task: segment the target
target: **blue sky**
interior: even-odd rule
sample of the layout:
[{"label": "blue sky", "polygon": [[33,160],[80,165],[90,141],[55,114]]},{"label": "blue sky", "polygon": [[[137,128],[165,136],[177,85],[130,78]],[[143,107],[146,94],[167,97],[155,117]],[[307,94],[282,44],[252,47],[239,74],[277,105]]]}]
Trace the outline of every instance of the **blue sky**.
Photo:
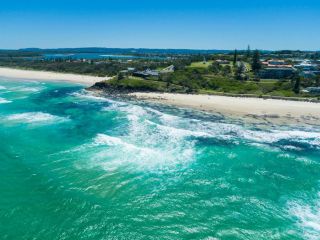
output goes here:
[{"label": "blue sky", "polygon": [[88,47],[92,46],[105,47],[168,48],[217,49],[244,49],[250,43],[251,48],[266,49],[299,49],[320,50],[320,0],[314,0],[218,0],[186,1],[178,0],[148,0],[137,1],[121,0],[114,1],[102,0],[20,0],[1,0],[0,7],[0,49],[10,49],[30,47],[50,48],[67,47]]}]

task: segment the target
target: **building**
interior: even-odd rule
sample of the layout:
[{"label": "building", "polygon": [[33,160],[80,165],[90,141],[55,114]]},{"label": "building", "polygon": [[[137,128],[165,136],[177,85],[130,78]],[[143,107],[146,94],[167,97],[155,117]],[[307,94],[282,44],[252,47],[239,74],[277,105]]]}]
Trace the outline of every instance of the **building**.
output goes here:
[{"label": "building", "polygon": [[120,73],[126,76],[128,76],[132,75],[135,70],[135,68],[128,67],[126,70],[121,70]]},{"label": "building", "polygon": [[320,74],[320,67],[315,60],[313,63],[311,60],[304,59],[306,60],[297,61],[299,63],[293,66],[300,71],[300,76],[304,77],[305,78],[313,78]]},{"label": "building", "polygon": [[318,67],[318,65],[317,64],[313,64],[310,60],[304,60],[298,64],[294,65],[294,67],[300,70],[307,71],[316,71]]},{"label": "building", "polygon": [[145,78],[150,77],[159,77],[159,71],[147,69],[148,70],[140,71],[133,72],[133,76]]},{"label": "building", "polygon": [[272,60],[268,60],[261,63],[263,67],[259,74],[260,76],[260,78],[269,79],[275,79],[288,78],[292,76],[296,70],[292,65],[283,60],[271,59]]},{"label": "building", "polygon": [[291,68],[294,67],[290,64],[289,64],[283,60],[278,60],[272,59],[270,60],[269,60],[262,62],[262,66],[266,68]]},{"label": "building", "polygon": [[300,74],[301,77],[306,78],[313,78],[317,75],[312,71],[302,71]]},{"label": "building", "polygon": [[265,68],[261,70],[259,74],[260,78],[265,79],[275,79],[288,78],[292,76],[296,70],[295,69],[291,67],[292,68],[282,68],[276,67],[278,68]]},{"label": "building", "polygon": [[163,70],[160,71],[161,74],[172,73],[176,70],[175,69],[174,65],[172,65],[168,66],[168,67],[163,69]]},{"label": "building", "polygon": [[230,64],[230,61],[226,60],[223,60],[220,59],[216,60],[217,63],[222,64]]},{"label": "building", "polygon": [[320,87],[309,87],[303,90],[302,91],[302,92],[307,93],[318,95],[320,94]]}]

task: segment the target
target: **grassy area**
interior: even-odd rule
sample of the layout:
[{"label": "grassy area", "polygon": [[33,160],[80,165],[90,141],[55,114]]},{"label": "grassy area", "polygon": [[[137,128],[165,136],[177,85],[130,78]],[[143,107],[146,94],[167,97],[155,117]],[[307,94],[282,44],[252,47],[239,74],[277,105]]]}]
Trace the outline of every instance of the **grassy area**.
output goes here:
[{"label": "grassy area", "polygon": [[236,80],[229,78],[214,76],[207,76],[206,79],[207,83],[207,87],[199,89],[199,93],[215,94],[218,93],[243,94],[249,94],[257,96],[265,95],[285,97],[309,97],[306,95],[301,95],[295,94],[292,90],[292,85],[290,81],[278,80],[271,80],[255,82],[256,81],[242,81]]},{"label": "grassy area", "polygon": [[117,80],[115,79],[110,81],[110,84],[114,84],[113,85],[118,87],[123,88],[130,90],[131,89],[135,89],[143,91],[165,91],[166,87],[166,83],[158,81],[147,80],[138,78],[128,78],[121,80]]},{"label": "grassy area", "polygon": [[163,92],[184,92],[184,88],[182,86],[170,83],[170,84],[166,82],[140,78],[136,77],[130,77],[119,80],[115,78],[111,80],[98,83],[96,85],[105,89],[112,91],[142,91]]},{"label": "grassy area", "polygon": [[278,81],[272,80],[256,82],[254,81],[240,81],[222,76],[212,75],[207,75],[199,81],[192,80],[188,81],[190,78],[185,73],[189,71],[181,71],[172,75],[170,79],[165,80],[161,79],[157,80],[153,79],[145,79],[137,77],[129,77],[119,80],[115,78],[109,81],[104,82],[101,86],[106,89],[110,89],[113,91],[142,91],[165,92],[172,92],[181,93],[190,92],[204,94],[247,94],[257,96],[264,96],[295,97],[301,96],[294,93],[290,81]]},{"label": "grassy area", "polygon": [[204,75],[200,69],[196,73],[194,69],[185,70],[177,71],[173,74],[171,74],[165,78],[163,77],[159,79],[145,79],[137,77],[129,77],[119,80],[116,78],[102,83],[98,83],[97,86],[111,92],[128,92],[139,91],[162,92],[185,93],[214,94],[221,94],[226,95],[230,94],[236,95],[265,96],[290,97],[309,97],[316,98],[316,96],[309,96],[306,94],[295,94],[292,90],[292,84],[290,80],[277,80],[253,81],[240,81],[233,78],[211,74]]},{"label": "grassy area", "polygon": [[196,62],[190,63],[192,64],[188,67],[193,68],[208,68],[212,63],[212,61],[208,61],[206,62],[200,61],[202,62]]}]

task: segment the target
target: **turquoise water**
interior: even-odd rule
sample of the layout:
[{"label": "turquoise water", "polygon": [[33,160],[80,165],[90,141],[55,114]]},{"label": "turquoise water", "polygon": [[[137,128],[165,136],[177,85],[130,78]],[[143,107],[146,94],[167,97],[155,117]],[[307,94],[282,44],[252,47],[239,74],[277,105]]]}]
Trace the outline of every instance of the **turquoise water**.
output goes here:
[{"label": "turquoise water", "polygon": [[300,126],[252,125],[230,120],[220,115],[210,115],[185,109],[178,109],[151,104],[97,97],[84,90],[81,86],[68,84],[31,81],[19,81],[0,79],[0,239],[297,239],[320,239],[320,126]]}]

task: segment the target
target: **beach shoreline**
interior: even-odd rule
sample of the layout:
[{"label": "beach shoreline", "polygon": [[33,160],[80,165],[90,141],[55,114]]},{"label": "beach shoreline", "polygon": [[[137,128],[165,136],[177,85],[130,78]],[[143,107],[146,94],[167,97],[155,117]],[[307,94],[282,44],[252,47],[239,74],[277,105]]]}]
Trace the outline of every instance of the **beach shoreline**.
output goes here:
[{"label": "beach shoreline", "polygon": [[0,76],[2,77],[20,79],[32,80],[55,81],[64,81],[76,83],[88,86],[90,86],[96,83],[97,82],[110,79],[112,77],[101,77],[86,75],[84,75],[68,73],[50,72],[46,71],[26,70],[11,68],[4,67],[0,67]]},{"label": "beach shoreline", "polygon": [[220,114],[235,118],[250,119],[251,122],[269,122],[283,124],[291,123],[304,124],[320,124],[320,103],[297,101],[271,99],[236,97],[212,95],[201,95],[185,94],[165,93],[138,92],[132,93],[128,95],[142,101],[153,102],[179,107],[190,108],[207,112]]},{"label": "beach shoreline", "polygon": [[[147,92],[135,92],[124,95],[142,101],[153,102],[172,106],[195,109],[206,112],[224,115],[237,119],[241,118],[248,119],[252,122],[268,122],[284,124],[290,123],[313,124],[320,125],[320,103],[313,102],[297,101],[274,99],[268,99],[248,97],[223,96],[215,95],[205,95],[185,94],[169,93]],[[110,79],[110,77],[100,77],[84,75],[64,73],[29,70],[24,70],[4,67],[0,67],[0,76],[2,77],[18,79],[50,81],[65,81],[83,85],[89,87],[93,85],[97,82]],[[102,95],[105,95],[103,91],[99,91],[92,89],[94,92],[98,92]]]}]

